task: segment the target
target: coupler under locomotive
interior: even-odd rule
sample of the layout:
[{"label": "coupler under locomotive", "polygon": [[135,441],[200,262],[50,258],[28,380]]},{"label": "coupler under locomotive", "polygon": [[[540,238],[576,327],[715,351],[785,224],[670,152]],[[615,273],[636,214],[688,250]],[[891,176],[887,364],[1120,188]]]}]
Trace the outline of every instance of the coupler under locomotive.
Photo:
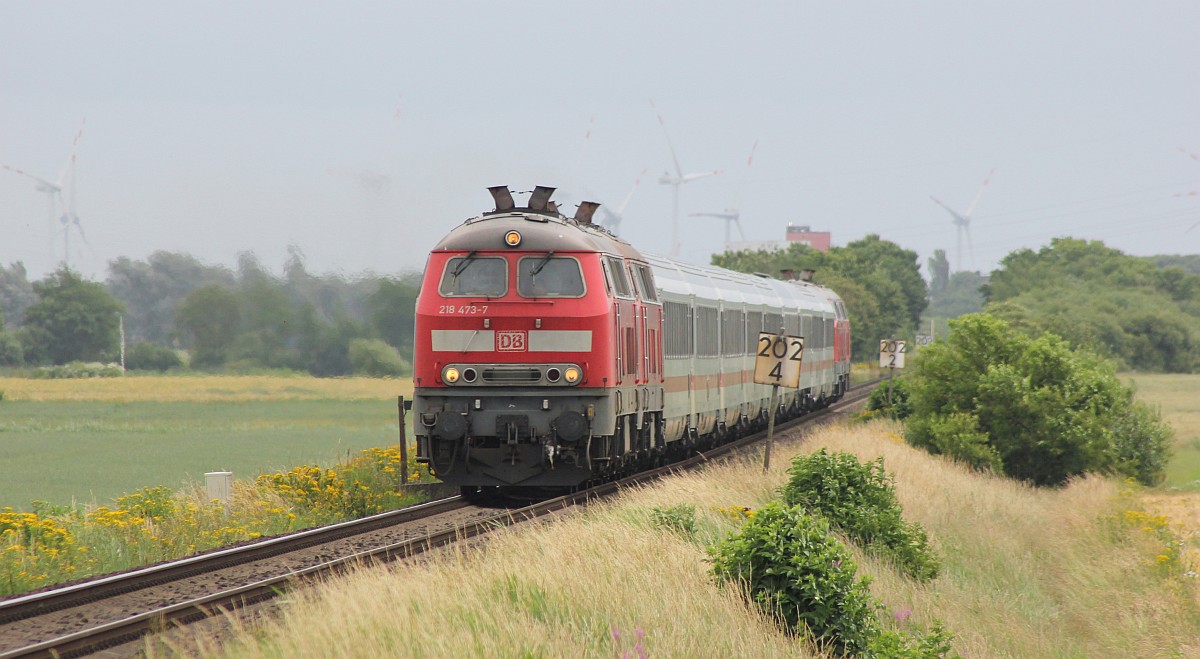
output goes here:
[{"label": "coupler under locomotive", "polygon": [[598,420],[611,419],[611,404],[607,396],[581,396],[579,390],[564,392],[515,393],[510,389],[489,390],[478,388],[465,395],[438,390],[417,393],[414,397],[414,417],[418,462],[427,464],[434,475],[448,485],[463,487],[538,487],[571,488],[590,480],[601,466],[592,462],[593,444],[599,435],[611,435],[613,431]]}]

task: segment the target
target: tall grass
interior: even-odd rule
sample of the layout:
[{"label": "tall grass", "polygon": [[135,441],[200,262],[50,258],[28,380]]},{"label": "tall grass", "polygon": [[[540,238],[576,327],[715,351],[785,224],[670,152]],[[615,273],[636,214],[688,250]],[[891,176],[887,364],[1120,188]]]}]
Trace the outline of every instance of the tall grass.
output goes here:
[{"label": "tall grass", "polygon": [[[755,509],[776,498],[790,458],[785,447],[765,477],[757,460],[746,459],[626,492],[616,502],[532,528],[501,532],[481,548],[462,549],[413,565],[367,570],[294,595],[280,618],[236,634],[225,648],[205,636],[151,646],[151,654],[188,653],[238,657],[323,656],[696,656],[811,656],[818,653],[777,629],[733,589],[719,586],[710,574],[704,548],[733,532],[745,517],[743,508]],[[1170,527],[1142,509],[1141,492],[1101,478],[1079,479],[1060,489],[1035,489],[1007,480],[974,472],[903,445],[895,425],[877,424],[819,430],[796,451],[810,452],[822,447],[854,453],[866,461],[882,456],[907,519],[923,524],[945,562],[941,577],[923,585],[905,577],[890,564],[856,551],[856,561],[874,580],[871,591],[886,604],[881,622],[895,629],[926,629],[939,620],[955,635],[954,650],[971,657],[1100,656],[1200,656],[1200,607],[1195,598],[1196,580],[1179,554],[1166,563],[1159,558],[1172,537]]]}]

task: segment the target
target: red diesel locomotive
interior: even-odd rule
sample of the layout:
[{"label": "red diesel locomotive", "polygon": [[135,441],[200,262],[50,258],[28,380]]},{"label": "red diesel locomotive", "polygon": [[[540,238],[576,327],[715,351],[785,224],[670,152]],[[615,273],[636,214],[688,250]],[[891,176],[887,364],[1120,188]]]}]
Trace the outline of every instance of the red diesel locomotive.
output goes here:
[{"label": "red diesel locomotive", "polygon": [[472,495],[483,488],[538,487],[569,488],[665,463],[765,424],[771,387],[752,383],[758,333],[785,327],[788,334],[806,337],[799,389],[782,391],[779,414],[792,417],[840,398],[850,383],[849,323],[841,299],[830,290],[807,282],[776,280],[644,254],[590,221],[598,204],[583,202],[573,219],[561,215],[550,198],[554,188],[537,187],[524,207],[517,207],[507,186],[490,188],[497,209],[468,220],[445,236],[429,255],[416,311],[413,414],[419,457],[439,479]]}]

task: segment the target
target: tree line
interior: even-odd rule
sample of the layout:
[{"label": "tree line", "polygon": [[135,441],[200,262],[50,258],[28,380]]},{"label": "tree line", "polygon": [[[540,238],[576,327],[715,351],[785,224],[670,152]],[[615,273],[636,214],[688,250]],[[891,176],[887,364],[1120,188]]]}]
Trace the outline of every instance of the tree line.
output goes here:
[{"label": "tree line", "polygon": [[188,254],[159,251],[142,261],[123,257],[110,262],[104,283],[89,281],[65,266],[39,281],[30,282],[21,262],[0,269],[0,367],[36,367],[74,362],[117,362],[121,352],[120,331],[123,326],[127,344],[126,365],[130,369],[165,370],[187,366],[211,370],[292,369],[323,377],[354,374],[399,375],[408,372],[412,347],[414,310],[418,286],[417,275],[386,277],[370,275],[353,278],[308,273],[300,251],[291,248],[281,277],[271,273],[251,254],[241,254],[235,269],[204,264]]},{"label": "tree line", "polygon": [[951,272],[944,250],[936,250],[928,262],[928,282],[922,276],[915,253],[873,235],[823,253],[796,243],[785,250],[728,252],[713,258],[714,264],[745,272],[762,272],[776,276],[783,270],[815,269],[815,282],[829,286],[843,297],[852,321],[854,359],[871,360],[881,338],[913,338],[935,321],[938,336],[946,336],[946,320],[981,311],[1001,319],[1033,337],[1050,334],[1062,337],[1072,349],[1085,349],[1112,360],[1118,368],[1157,372],[1194,372],[1200,364],[1200,256],[1134,257],[1095,241],[1059,237],[1038,250],[1023,249],[1012,252],[987,276],[974,272]]},{"label": "tree line", "polygon": [[[207,369],[287,368],[323,376],[403,372],[411,358],[418,273],[399,277],[315,275],[306,270],[302,253],[293,248],[280,276],[268,272],[252,254],[241,255],[235,268],[207,265],[187,254],[159,251],[142,260],[123,257],[110,262],[105,282],[89,282],[65,268],[33,283],[19,262],[0,269],[0,366],[40,366],[75,361],[117,361],[119,349],[118,323],[123,322],[128,344],[127,367],[163,370],[183,365],[180,353],[190,356],[189,366]],[[1200,256],[1133,257],[1098,242],[1062,237],[1037,250],[1024,249],[1008,254],[993,273],[951,272],[944,250],[935,251],[924,277],[916,254],[874,234],[824,253],[797,243],[784,250],[735,251],[713,256],[713,264],[739,271],[780,276],[783,271],[815,270],[814,281],[834,289],[844,300],[852,323],[852,353],[858,361],[872,360],[883,338],[913,338],[934,320],[942,337],[946,320],[982,310],[1035,337],[1049,333],[1062,337],[1071,348],[1087,349],[1112,359],[1119,369],[1190,373],[1200,366]]]}]

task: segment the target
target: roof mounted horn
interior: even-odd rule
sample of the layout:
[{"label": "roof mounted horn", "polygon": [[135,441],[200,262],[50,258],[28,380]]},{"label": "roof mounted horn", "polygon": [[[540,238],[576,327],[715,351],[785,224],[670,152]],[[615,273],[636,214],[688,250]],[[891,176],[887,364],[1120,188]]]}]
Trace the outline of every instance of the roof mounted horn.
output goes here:
[{"label": "roof mounted horn", "polygon": [[511,192],[507,186],[493,186],[488,188],[495,202],[496,206],[495,212],[501,212],[511,210],[516,206],[512,196]]},{"label": "roof mounted horn", "polygon": [[550,198],[557,188],[542,186],[537,186],[529,198],[528,206],[530,210],[542,212],[547,211]]},{"label": "roof mounted horn", "polygon": [[580,224],[589,225],[593,224],[593,216],[595,212],[600,206],[598,202],[582,201],[579,205],[574,217],[574,220]]}]

